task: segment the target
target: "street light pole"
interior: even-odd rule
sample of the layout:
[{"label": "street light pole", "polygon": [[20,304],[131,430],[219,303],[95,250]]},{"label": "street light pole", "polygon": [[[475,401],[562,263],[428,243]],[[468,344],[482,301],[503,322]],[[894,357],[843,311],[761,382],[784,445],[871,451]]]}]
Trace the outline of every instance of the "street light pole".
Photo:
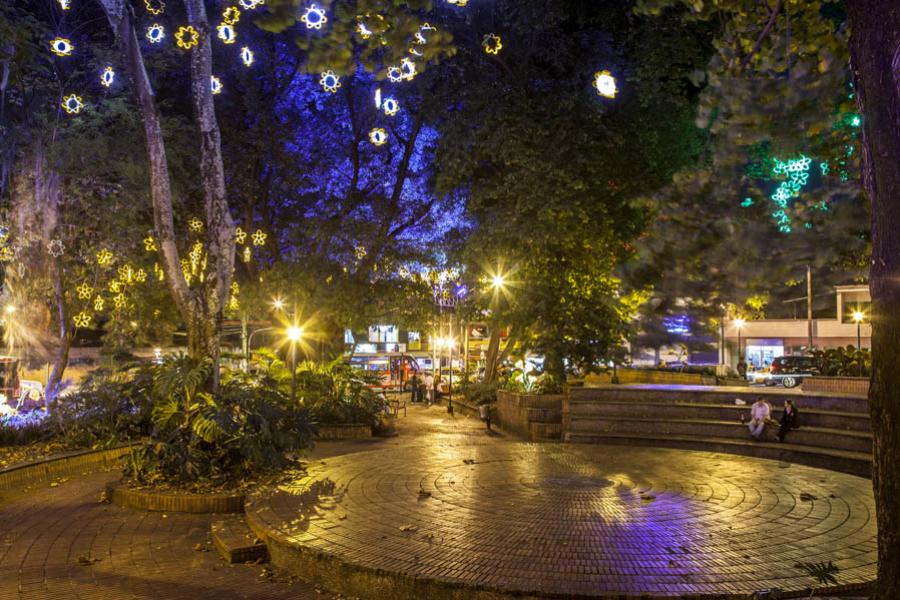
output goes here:
[{"label": "street light pole", "polygon": [[292,342],[291,347],[291,405],[295,404],[296,398],[296,342]]}]

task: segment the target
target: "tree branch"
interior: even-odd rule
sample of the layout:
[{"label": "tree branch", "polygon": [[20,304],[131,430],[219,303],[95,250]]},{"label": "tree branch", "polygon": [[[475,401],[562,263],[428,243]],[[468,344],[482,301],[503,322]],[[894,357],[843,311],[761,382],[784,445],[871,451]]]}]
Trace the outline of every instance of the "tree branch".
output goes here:
[{"label": "tree branch", "polygon": [[782,7],[782,0],[778,0],[778,1],[775,7],[770,13],[768,21],[752,47],[750,52],[743,58],[738,72],[742,72],[745,70],[753,56],[758,53],[764,40],[768,35],[775,23]]}]

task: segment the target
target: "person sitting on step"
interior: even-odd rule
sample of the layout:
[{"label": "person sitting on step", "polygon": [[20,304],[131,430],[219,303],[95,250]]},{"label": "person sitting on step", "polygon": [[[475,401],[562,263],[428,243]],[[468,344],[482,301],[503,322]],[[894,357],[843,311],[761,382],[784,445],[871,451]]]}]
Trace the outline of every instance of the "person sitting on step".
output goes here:
[{"label": "person sitting on step", "polygon": [[783,442],[788,432],[798,426],[797,420],[798,416],[798,412],[792,400],[786,399],[784,403],[783,414],[780,423],[777,439],[779,442]]},{"label": "person sitting on step", "polygon": [[771,414],[771,407],[762,396],[759,396],[751,407],[750,412],[750,420],[748,425],[752,437],[758,440],[763,434],[768,420]]}]

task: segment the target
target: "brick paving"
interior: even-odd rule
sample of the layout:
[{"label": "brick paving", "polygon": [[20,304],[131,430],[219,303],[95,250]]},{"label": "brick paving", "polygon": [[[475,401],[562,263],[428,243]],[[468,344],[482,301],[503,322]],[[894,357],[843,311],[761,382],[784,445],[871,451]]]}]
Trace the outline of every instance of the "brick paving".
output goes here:
[{"label": "brick paving", "polygon": [[414,407],[401,423],[401,436],[387,441],[324,444],[314,453],[307,476],[254,498],[253,519],[296,546],[331,555],[359,567],[490,589],[553,594],[745,594],[762,588],[805,589],[814,583],[793,566],[798,562],[835,561],[840,585],[873,581],[876,571],[876,534],[870,481],[854,476],[772,461],[705,452],[629,447],[523,443],[501,436],[487,436],[475,420],[447,417],[443,408]]},{"label": "brick paving", "polygon": [[226,565],[209,543],[210,522],[219,517],[204,515],[150,513],[130,510],[98,502],[104,485],[120,476],[118,472],[100,472],[75,475],[51,488],[49,483],[35,485],[26,493],[0,502],[0,599],[45,600],[54,599],[117,600],[121,599],[192,600],[245,598],[260,599],[311,599],[333,598],[332,594],[318,593],[315,587],[303,581],[292,582],[282,575],[271,576],[265,565]]}]

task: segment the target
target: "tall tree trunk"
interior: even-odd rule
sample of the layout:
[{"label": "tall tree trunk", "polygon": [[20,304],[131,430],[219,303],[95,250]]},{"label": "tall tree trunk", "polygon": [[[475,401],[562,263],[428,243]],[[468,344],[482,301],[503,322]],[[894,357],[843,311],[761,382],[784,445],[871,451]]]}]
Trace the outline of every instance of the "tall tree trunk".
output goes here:
[{"label": "tall tree trunk", "polygon": [[873,485],[877,514],[879,567],[876,600],[894,600],[900,597],[900,368],[900,217],[900,4],[895,0],[847,0],[851,26],[850,48],[857,100],[863,119],[862,184],[871,203],[872,219],[872,258],[869,277],[872,300],[872,373],[869,396],[873,437]]},{"label": "tall tree trunk", "polygon": [[498,359],[500,339],[500,326],[496,322],[491,324],[490,335],[487,352],[486,353],[484,378],[483,379],[485,383],[493,383],[496,379],[497,374],[496,369],[498,363]]},{"label": "tall tree trunk", "polygon": [[45,398],[48,404],[52,404],[58,398],[63,375],[67,366],[74,332],[70,328],[68,311],[65,300],[62,272],[59,258],[51,258],[51,276],[53,281],[59,331],[59,341],[54,358],[53,366],[49,375],[45,391]]},{"label": "tall tree trunk", "polygon": [[209,28],[202,0],[184,0],[191,24],[201,32],[199,46],[192,51],[191,74],[195,119],[198,126],[200,139],[200,172],[203,185],[208,237],[208,273],[204,285],[198,290],[191,290],[183,275],[174,231],[172,201],[168,166],[159,112],[153,88],[148,76],[135,29],[135,18],[131,6],[124,0],[98,0],[105,12],[123,53],[144,127],[147,152],[150,169],[150,184],[156,237],[167,282],[188,333],[188,353],[194,359],[211,358],[214,364],[213,389],[217,385],[219,348],[223,308],[230,288],[234,254],[233,224],[227,207],[218,128],[210,90],[211,56]]}]

